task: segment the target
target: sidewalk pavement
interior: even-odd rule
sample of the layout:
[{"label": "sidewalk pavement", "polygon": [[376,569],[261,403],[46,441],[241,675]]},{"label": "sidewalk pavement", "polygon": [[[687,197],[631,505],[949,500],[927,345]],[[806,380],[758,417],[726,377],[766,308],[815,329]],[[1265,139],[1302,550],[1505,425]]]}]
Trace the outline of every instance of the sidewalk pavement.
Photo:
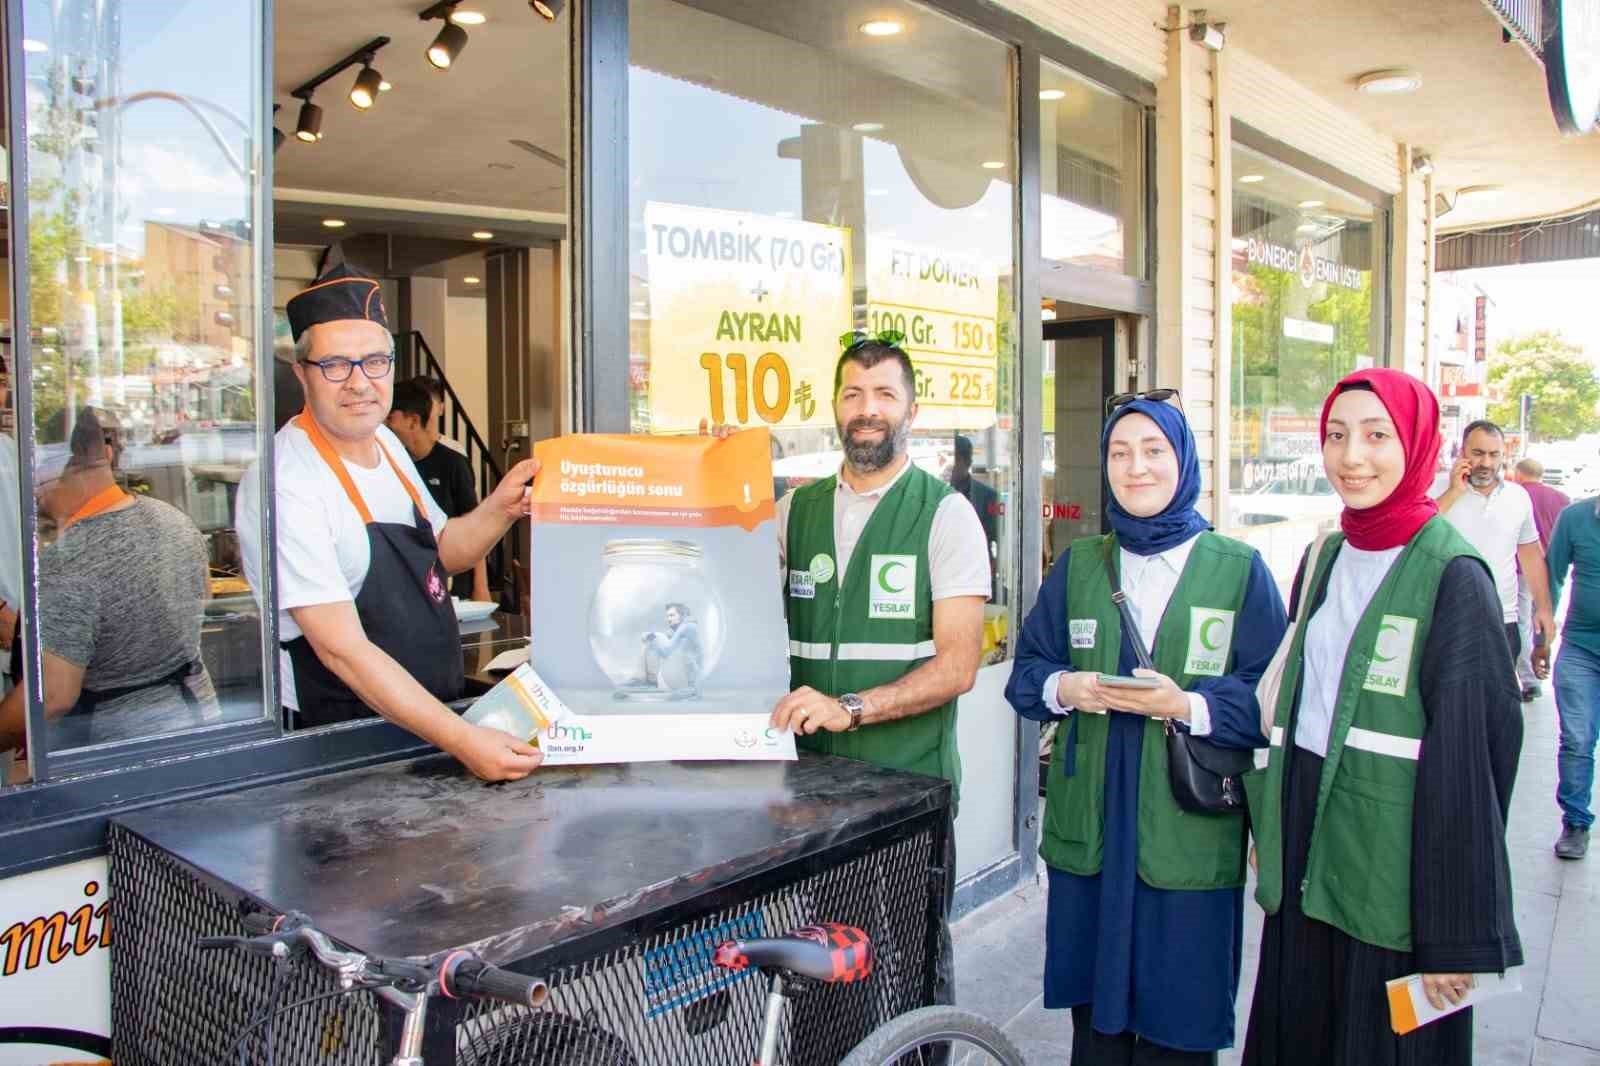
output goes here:
[{"label": "sidewalk pavement", "polygon": [[[1561,827],[1555,800],[1557,728],[1555,703],[1548,681],[1540,698],[1525,706],[1525,737],[1508,830],[1518,926],[1524,949],[1523,992],[1488,1003],[1477,1010],[1474,1063],[1480,1066],[1600,1066],[1600,841],[1583,862],[1561,862],[1550,851]],[[1044,1011],[1041,1002],[1045,889],[1042,877],[962,919],[954,928],[958,1002],[1002,1024],[1033,1064],[1065,1064],[1070,1056],[1071,1022],[1067,1011]],[[1236,1041],[1241,1048],[1253,990],[1263,914],[1252,900],[1247,907],[1243,970],[1237,1006]],[[1241,1052],[1238,1046],[1219,1055],[1222,1066],[1238,1064]]]}]

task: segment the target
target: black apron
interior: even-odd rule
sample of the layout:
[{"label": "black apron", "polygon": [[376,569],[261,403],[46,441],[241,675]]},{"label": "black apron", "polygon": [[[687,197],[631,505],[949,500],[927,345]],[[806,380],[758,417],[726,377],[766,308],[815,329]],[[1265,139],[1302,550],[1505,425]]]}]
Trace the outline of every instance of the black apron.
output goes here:
[{"label": "black apron", "polygon": [[[449,579],[438,557],[438,545],[417,491],[379,442],[380,451],[412,498],[414,525],[374,521],[343,463],[309,415],[303,412],[295,419],[332,470],[365,523],[371,561],[361,591],[353,602],[367,638],[391,657],[432,695],[444,703],[460,698],[464,687],[460,628],[448,592]],[[375,715],[321,660],[303,635],[283,645],[290,657],[298,706],[297,728],[308,728]]]}]

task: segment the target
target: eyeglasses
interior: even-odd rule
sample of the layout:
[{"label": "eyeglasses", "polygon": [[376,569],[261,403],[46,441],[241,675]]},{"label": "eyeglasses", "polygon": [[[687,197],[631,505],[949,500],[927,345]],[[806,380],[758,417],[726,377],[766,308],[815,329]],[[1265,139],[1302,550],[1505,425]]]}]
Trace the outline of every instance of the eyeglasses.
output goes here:
[{"label": "eyeglasses", "polygon": [[375,353],[356,359],[341,357],[331,357],[320,361],[310,360],[301,360],[305,365],[316,367],[329,383],[342,383],[350,378],[356,366],[360,366],[363,373],[369,380],[383,378],[389,374],[395,360],[393,355]]},{"label": "eyeglasses", "polygon": [[1116,394],[1108,398],[1105,405],[1106,417],[1118,408],[1140,399],[1156,402],[1176,400],[1180,413],[1183,409],[1180,391],[1174,388],[1158,388],[1141,392],[1128,392]]},{"label": "eyeglasses", "polygon": [[845,351],[873,342],[892,347],[898,347],[906,336],[903,332],[892,330],[885,330],[872,334],[865,330],[855,329],[841,334],[838,339],[839,346]]}]

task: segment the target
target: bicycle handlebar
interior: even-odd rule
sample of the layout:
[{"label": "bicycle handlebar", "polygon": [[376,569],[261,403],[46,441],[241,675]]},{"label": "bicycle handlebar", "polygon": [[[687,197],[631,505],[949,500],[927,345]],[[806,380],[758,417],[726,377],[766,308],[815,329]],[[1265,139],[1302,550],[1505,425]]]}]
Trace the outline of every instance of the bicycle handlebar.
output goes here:
[{"label": "bicycle handlebar", "polygon": [[486,998],[535,1009],[548,998],[548,986],[542,979],[518,974],[486,963],[469,952],[459,951],[447,956],[439,968],[440,991],[449,998]]},{"label": "bicycle handlebar", "polygon": [[375,981],[384,985],[407,984],[422,992],[437,982],[437,990],[448,998],[491,999],[534,1009],[548,998],[548,986],[543,979],[521,975],[486,963],[474,953],[464,950],[453,952],[437,965],[398,959],[373,958],[337,948],[325,934],[313,927],[305,915],[295,911],[279,916],[257,912],[242,916],[241,921],[253,936],[201,937],[199,947],[209,949],[232,947],[273,958],[284,958],[307,949],[321,965],[335,972],[345,988],[362,981]]}]

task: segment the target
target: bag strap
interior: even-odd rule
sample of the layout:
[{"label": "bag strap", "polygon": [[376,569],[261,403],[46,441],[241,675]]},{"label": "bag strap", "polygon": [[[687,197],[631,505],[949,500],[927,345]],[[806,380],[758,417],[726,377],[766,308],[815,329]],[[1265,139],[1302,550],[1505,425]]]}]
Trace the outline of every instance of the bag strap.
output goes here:
[{"label": "bag strap", "polygon": [[[1127,603],[1126,594],[1121,590],[1111,552],[1103,552],[1103,559],[1112,593],[1111,598],[1121,614],[1124,628],[1133,647],[1140,668],[1154,670],[1153,662],[1148,651],[1144,646],[1137,623]],[[1115,551],[1115,542],[1110,540],[1111,549]]]},{"label": "bag strap", "polygon": [[1327,542],[1332,535],[1332,531],[1325,531],[1318,536],[1309,549],[1299,591],[1296,614],[1292,621],[1298,622],[1306,617],[1309,610],[1309,601],[1320,557]]}]

